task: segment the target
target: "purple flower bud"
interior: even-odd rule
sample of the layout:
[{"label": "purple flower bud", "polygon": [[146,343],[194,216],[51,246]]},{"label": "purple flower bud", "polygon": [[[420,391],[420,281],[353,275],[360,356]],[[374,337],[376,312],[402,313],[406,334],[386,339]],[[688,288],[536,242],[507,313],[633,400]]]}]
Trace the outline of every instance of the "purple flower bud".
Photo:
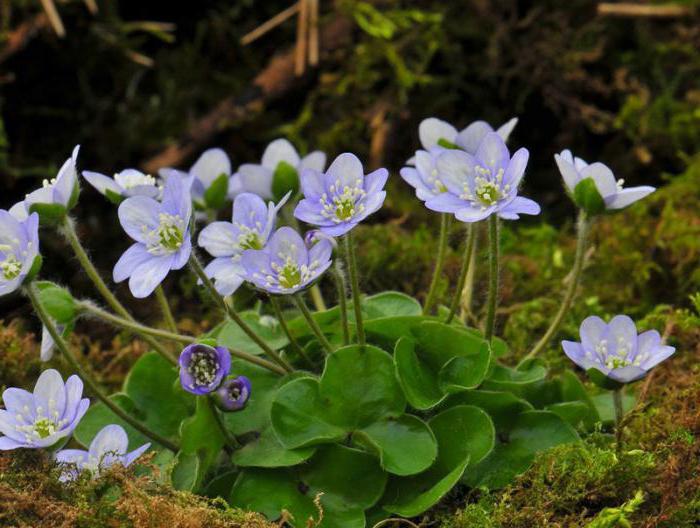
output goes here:
[{"label": "purple flower bud", "polygon": [[213,347],[198,343],[186,346],[179,357],[181,386],[187,391],[196,395],[202,395],[210,393],[218,388],[222,381],[229,373],[231,366],[231,358],[228,349],[221,347]]},{"label": "purple flower bud", "polygon": [[238,377],[226,379],[217,390],[215,394],[215,400],[220,409],[224,411],[236,411],[242,409],[249,399],[251,391],[251,381],[245,376],[238,376]]},{"label": "purple flower bud", "polygon": [[307,247],[307,248],[311,248],[322,240],[326,240],[330,242],[334,249],[336,249],[338,244],[335,238],[324,233],[319,229],[315,229],[307,232],[304,237],[304,241]]}]

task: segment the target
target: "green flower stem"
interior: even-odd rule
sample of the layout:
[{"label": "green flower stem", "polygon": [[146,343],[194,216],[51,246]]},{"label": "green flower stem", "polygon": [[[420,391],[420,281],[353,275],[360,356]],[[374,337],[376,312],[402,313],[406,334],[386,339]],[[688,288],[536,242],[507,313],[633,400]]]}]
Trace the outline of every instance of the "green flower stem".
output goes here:
[{"label": "green flower stem", "polygon": [[100,401],[118,417],[149,438],[174,452],[179,451],[179,445],[153,431],[146,425],[132,417],[112,401],[109,397],[99,386],[83,369],[63,338],[46,310],[40,301],[38,291],[35,284],[31,283],[24,288],[42,323],[50,334],[56,346],[70,365],[90,390]]},{"label": "green flower stem", "polygon": [[314,304],[315,309],[318,311],[326,311],[327,309],[325,302],[320,289],[318,285],[314,284],[310,289],[310,295]]},{"label": "green flower stem", "polygon": [[303,298],[302,294],[298,293],[292,294],[292,296],[297,307],[302,313],[313,332],[316,336],[328,355],[334,350],[332,346],[323,333],[317,322],[313,318],[311,313]]},{"label": "green flower stem", "polygon": [[169,331],[150,327],[125,318],[120,317],[100,308],[89,301],[81,301],[77,304],[79,309],[89,314],[97,317],[117,327],[127,330],[136,334],[148,335],[153,337],[160,338],[180,343],[187,344],[193,343],[197,341],[195,337],[184,335]]},{"label": "green flower stem", "polygon": [[333,273],[335,279],[338,296],[338,301],[341,317],[341,321],[343,333],[343,344],[348,345],[350,341],[350,333],[348,320],[347,303],[347,289],[345,280],[345,276],[339,261],[337,259],[332,273]]},{"label": "green flower stem", "polygon": [[301,347],[296,339],[291,332],[284,317],[279,301],[276,296],[270,295],[269,296],[270,303],[277,318],[285,334],[289,340],[291,345],[301,358],[306,362],[309,367],[313,368],[314,366],[312,362],[302,347]]},{"label": "green flower stem", "polygon": [[361,309],[361,297],[355,253],[352,231],[349,231],[343,239],[346,264],[349,271],[356,325],[358,344],[363,346],[366,342]]},{"label": "green flower stem", "polygon": [[155,289],[156,298],[160,306],[161,310],[163,316],[167,326],[172,333],[177,333],[177,325],[172,313],[168,300],[161,285],[160,285]]},{"label": "green flower stem", "polygon": [[616,443],[616,449],[618,454],[622,451],[623,421],[624,413],[622,397],[622,389],[617,389],[612,392],[615,414]]},{"label": "green flower stem", "polygon": [[464,286],[467,276],[471,267],[472,255],[474,251],[477,229],[475,224],[470,223],[466,227],[466,235],[465,248],[462,260],[461,268],[456,287],[453,294],[448,315],[445,321],[446,324],[450,324],[454,317],[458,309]]},{"label": "green flower stem", "polygon": [[435,302],[435,299],[440,278],[443,272],[444,262],[448,241],[452,215],[446,213],[441,214],[441,222],[436,261],[431,282],[424,306],[423,311],[423,315],[429,315]]},{"label": "green flower stem", "polygon": [[196,276],[200,279],[222,311],[242,329],[247,336],[251,338],[270,358],[286,372],[292,372],[294,369],[289,363],[279,356],[279,354],[260,338],[240,316],[232,306],[226,303],[222,296],[218,293],[214,285],[205,272],[201,264],[193,252],[192,252],[189,260],[189,264]]},{"label": "green flower stem", "polygon": [[[92,263],[87,253],[81,243],[76,233],[73,221],[68,215],[64,219],[60,230],[68,241],[81,265],[96,288],[111,308],[118,314],[124,318],[136,322],[133,317],[110,290],[105,283]],[[167,360],[173,364],[177,364],[177,359],[152,337],[141,334],[142,338],[156,351]]]},{"label": "green flower stem", "polygon": [[226,441],[225,449],[229,455],[233,454],[233,450],[242,447],[240,443],[232,433],[227,429],[221,412],[215,403],[212,395],[211,394],[206,397],[207,403],[214,417],[216,422]]},{"label": "green flower stem", "polygon": [[498,218],[496,214],[492,214],[489,218],[489,243],[490,247],[489,254],[489,288],[487,304],[487,312],[485,330],[485,336],[486,340],[491,341],[494,333],[495,319],[499,285],[499,229]]},{"label": "green flower stem", "polygon": [[547,345],[550,341],[557,333],[564,319],[571,307],[580,281],[587,248],[587,241],[590,224],[585,212],[582,208],[579,212],[577,229],[578,233],[577,238],[577,244],[573,267],[570,275],[569,282],[559,309],[548,329],[542,337],[533,348],[523,359],[523,361],[536,357]]}]

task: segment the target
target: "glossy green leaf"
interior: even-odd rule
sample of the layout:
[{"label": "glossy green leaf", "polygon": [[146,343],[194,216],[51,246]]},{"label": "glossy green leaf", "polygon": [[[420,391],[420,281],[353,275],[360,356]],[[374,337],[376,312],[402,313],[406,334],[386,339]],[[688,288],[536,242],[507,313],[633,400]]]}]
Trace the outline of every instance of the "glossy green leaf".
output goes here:
[{"label": "glossy green leaf", "polygon": [[286,449],[280,442],[272,430],[271,426],[264,429],[259,433],[256,433],[256,438],[235,451],[232,457],[232,461],[237,465],[243,467],[254,467],[269,468],[293,466],[301,463],[309,459],[315,453],[315,448],[310,447],[295,449]]},{"label": "glossy green leaf", "polygon": [[615,380],[611,379],[598,369],[594,368],[586,369],[586,373],[589,378],[594,384],[603,389],[613,391],[622,388],[624,384]]},{"label": "glossy green leaf", "polygon": [[327,404],[327,415],[331,423],[352,430],[362,428],[386,416],[398,416],[403,413],[406,405],[405,397],[396,377],[393,359],[387,352],[369,345],[363,346],[351,345],[337,350],[327,358],[326,365],[320,381],[320,396]]},{"label": "glossy green leaf", "polygon": [[418,316],[422,314],[422,308],[419,302],[412,297],[399,292],[388,291],[366,298],[362,306],[364,315],[370,320],[386,317],[409,316]]},{"label": "glossy green leaf", "polygon": [[338,445],[329,445],[321,448],[312,459],[297,472],[287,469],[247,469],[242,472],[232,490],[230,500],[232,505],[261,512],[271,520],[279,519],[283,510],[289,511],[294,518],[289,523],[295,527],[306,527],[310,518],[318,521],[320,514],[312,501],[318,497],[323,509],[323,520],[318,526],[322,528],[364,528],[364,511],[376,503],[384,490],[386,476],[373,457],[358,450]]},{"label": "glossy green leaf", "polygon": [[[281,327],[277,321],[270,318],[262,319],[256,312],[240,312],[242,318],[260,338],[261,338],[273,349],[278,350],[285,347],[289,342]],[[216,332],[216,337],[219,345],[249,353],[255,355],[259,355],[263,354],[263,350],[233,321],[228,321]]]},{"label": "glossy green leaf", "polygon": [[432,408],[446,397],[446,393],[441,390],[436,372],[418,359],[415,339],[407,337],[402,337],[397,341],[394,354],[398,378],[410,405],[419,410],[426,410]]},{"label": "glossy green leaf", "polygon": [[203,197],[207,208],[215,210],[221,209],[227,201],[228,197],[229,176],[224,173],[217,176],[217,177],[205,191]]},{"label": "glossy green leaf", "polygon": [[589,430],[591,422],[590,420],[591,416],[590,409],[585,402],[577,401],[571,401],[569,402],[564,402],[548,405],[545,409],[556,414],[577,430],[582,429]]},{"label": "glossy green leaf", "polygon": [[450,407],[458,405],[473,405],[482,409],[491,417],[498,430],[507,429],[513,422],[513,418],[520,414],[521,412],[534,409],[531,404],[509,392],[491,391],[480,389],[467,391],[452,395],[444,402],[444,407]]},{"label": "glossy green leaf", "polygon": [[178,372],[168,361],[155,352],[149,352],[140,357],[129,373],[124,383],[124,390],[145,418],[146,424],[160,434],[170,437],[177,435],[179,431],[180,423],[194,412],[194,397],[180,388]]},{"label": "glossy green leaf", "polygon": [[226,443],[226,439],[218,424],[216,416],[217,411],[211,402],[205,397],[198,397],[196,401],[196,409],[194,415],[184,420],[180,428],[180,455],[187,454],[192,454],[197,456],[199,462],[195,479],[194,487],[189,489],[198,489],[203,481],[204,477],[209,470]]},{"label": "glossy green leaf", "polygon": [[353,434],[353,440],[357,442],[378,454],[381,466],[391,473],[398,475],[410,475],[418,473],[428,468],[435,460],[437,456],[437,445],[435,437],[429,427],[420,419],[411,415],[404,415],[398,418],[389,418],[376,422]]},{"label": "glossy green leaf", "polygon": [[[612,392],[605,392],[594,396],[593,395],[592,400],[599,414],[601,421],[605,424],[610,424],[615,422],[615,413]],[[636,397],[632,394],[623,392],[622,397],[623,409],[625,413],[631,411],[634,407],[636,403]]]},{"label": "glossy green leaf", "polygon": [[438,457],[434,465],[423,473],[407,478],[392,478],[382,501],[384,510],[407,517],[419,515],[434,505],[456,485],[467,467],[471,459],[478,461],[486,457],[494,446],[495,432],[492,422],[485,412],[473,406],[458,406],[446,410],[431,419],[429,424],[434,433],[438,443]]},{"label": "glossy green leaf", "polygon": [[439,371],[447,362],[456,357],[463,357],[482,353],[484,340],[480,337],[464,330],[435,321],[426,321],[413,328],[413,332],[416,337],[420,349],[423,353],[419,355],[434,368]]},{"label": "glossy green leaf", "polygon": [[490,349],[488,343],[484,342],[476,353],[465,356],[456,357],[451,359],[441,368],[438,376],[440,386],[443,392],[450,393],[476,388],[484,379],[489,368],[490,356]]},{"label": "glossy green leaf", "polygon": [[497,364],[494,364],[491,372],[481,387],[486,390],[499,391],[509,391],[514,393],[520,395],[531,386],[545,379],[547,369],[539,364],[533,364],[530,368],[523,370],[516,369]]},{"label": "glossy green leaf", "polygon": [[176,455],[173,466],[170,471],[170,477],[172,486],[177,490],[186,491],[193,491],[198,487],[200,479],[201,469],[201,461],[198,453],[186,453],[181,451]]},{"label": "glossy green leaf", "polygon": [[[87,412],[79,423],[74,432],[74,437],[83,447],[87,448],[98,432],[104,427],[111,424],[116,424],[122,426],[125,430],[129,439],[129,448],[133,449],[151,441],[150,439],[119,418],[101,402],[91,403]],[[140,420],[144,420],[145,416],[136,406],[129,396],[123,393],[116,393],[109,396],[110,399],[130,415]],[[157,443],[152,446],[157,449]]]},{"label": "glossy green leaf", "polygon": [[507,441],[498,443],[493,450],[484,460],[472,467],[465,473],[464,482],[473,488],[481,486],[491,489],[501,488],[509,483],[516,477],[528,469],[537,453],[557,445],[577,441],[579,437],[575,430],[565,421],[554,413],[547,411],[525,411],[513,419],[513,422],[507,433]]}]

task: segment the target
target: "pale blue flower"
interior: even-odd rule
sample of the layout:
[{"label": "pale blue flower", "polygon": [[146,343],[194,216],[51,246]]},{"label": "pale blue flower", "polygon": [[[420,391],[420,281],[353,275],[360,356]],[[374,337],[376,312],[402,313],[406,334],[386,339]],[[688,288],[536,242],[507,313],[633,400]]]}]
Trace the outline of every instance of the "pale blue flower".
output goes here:
[{"label": "pale blue flower", "polygon": [[588,179],[592,180],[605,208],[609,210],[615,210],[624,208],[654,192],[655,188],[651,186],[640,186],[623,189],[624,179],[616,179],[611,169],[603,163],[597,162],[589,164],[580,158],[573,156],[570,150],[565,150],[555,155],[555,159],[568,191],[576,199],[576,188],[582,182]]},{"label": "pale blue flower", "polygon": [[282,227],[273,234],[263,250],[247,250],[242,253],[241,263],[245,271],[245,279],[252,283],[258,288],[269,293],[278,294],[292,294],[305,288],[319,278],[331,264],[332,244],[327,240],[322,240],[308,248],[299,234],[293,229],[289,227]]},{"label": "pale blue flower", "polygon": [[422,201],[426,201],[448,191],[442,180],[437,163],[438,158],[446,149],[436,146],[426,150],[418,150],[412,160],[414,166],[403,167],[400,171],[401,177],[415,189],[416,197]]},{"label": "pale blue flower", "polygon": [[342,236],[382,206],[386,196],[384,189],[388,176],[388,171],[382,167],[365,176],[362,164],[354,154],[344,153],[336,158],[325,173],[310,169],[304,170],[301,176],[301,184],[304,197],[297,206],[294,213],[296,218],[317,227],[326,234],[332,236]]},{"label": "pale blue flower", "polygon": [[113,424],[106,426],[99,431],[92,441],[88,450],[70,449],[65,449],[57,452],[54,460],[63,466],[59,481],[66,482],[75,480],[82,471],[90,471],[93,477],[97,477],[104,470],[116,464],[120,464],[125,467],[129,466],[149,448],[151,444],[147,443],[128,453],[128,438],[126,432],[120,425]]},{"label": "pale blue flower", "polygon": [[73,431],[89,407],[89,399],[82,398],[83,384],[79,377],[75,375],[69,377],[65,384],[59,372],[53,369],[42,371],[35,385],[33,393],[17,388],[9,388],[4,391],[2,397],[5,409],[0,411],[0,431],[4,436],[0,437],[0,450],[9,450],[19,448],[49,448],[65,440]]},{"label": "pale blue flower", "polygon": [[39,226],[39,217],[37,213],[32,213],[23,220],[19,220],[8,211],[0,210],[0,296],[9,294],[18,289],[30,275],[37,271],[40,263],[38,230]]},{"label": "pale blue flower", "polygon": [[163,201],[159,202],[146,196],[137,196],[129,198],[122,202],[118,210],[119,220],[125,231],[135,242],[121,257],[114,267],[113,276],[115,283],[129,278],[129,287],[133,295],[138,298],[147,297],[164,279],[170,270],[177,270],[185,266],[191,253],[190,222],[192,203],[186,184],[181,178],[168,178],[163,191]]},{"label": "pale blue flower", "polygon": [[[312,169],[318,171],[323,171],[326,163],[326,154],[320,151],[313,151],[302,158],[292,144],[287,139],[276,139],[266,147],[260,164],[244,164],[239,167],[238,172],[233,176],[236,181],[236,192],[248,192],[256,194],[264,199],[278,198],[290,191],[297,191],[299,176],[304,169]],[[280,188],[274,189],[275,175],[279,176],[285,169],[291,171],[290,182],[279,180]],[[294,186],[294,178],[295,174],[297,179],[296,190]],[[291,182],[291,187],[287,185]]]},{"label": "pale blue flower", "polygon": [[114,174],[113,178],[97,172],[87,171],[82,171],[83,177],[100,193],[115,202],[119,202],[123,199],[128,197],[141,195],[155,198],[159,195],[160,191],[155,178],[140,171],[135,169],[126,169]]},{"label": "pale blue flower", "polygon": [[518,189],[526,167],[529,155],[527,149],[522,148],[515,152],[512,158],[502,138],[496,133],[488,133],[473,156],[461,150],[447,149],[438,156],[437,166],[441,179],[447,191],[427,200],[426,207],[437,212],[453,213],[458,220],[465,222],[476,222],[495,214],[504,219],[518,219],[520,214],[538,215],[541,209],[536,202],[518,195]]},{"label": "pale blue flower", "polygon": [[[159,170],[159,174],[165,183],[173,176],[179,176],[190,184],[191,197],[197,206],[204,208],[208,207],[217,208],[224,202],[231,193],[232,187],[236,185],[233,181],[231,174],[231,163],[227,154],[221,148],[213,148],[205,151],[187,172],[171,168],[163,168]],[[221,195],[211,197],[205,194],[216,181],[223,178],[227,179],[227,183]]]},{"label": "pale blue flower", "polygon": [[232,218],[232,222],[217,221],[210,224],[201,231],[198,238],[198,245],[203,248],[215,258],[205,268],[206,275],[213,279],[217,291],[224,296],[233,294],[244,281],[244,271],[240,263],[241,253],[247,249],[262,249],[266,244],[275,225],[277,213],[287,200],[288,196],[276,205],[272,201],[266,205],[263,199],[253,193],[241,193],[234,200]]},{"label": "pale blue flower", "polygon": [[657,330],[651,330],[638,335],[635,323],[626,315],[617,315],[607,324],[598,316],[590,316],[583,321],[580,327],[580,342],[562,341],[562,345],[566,354],[572,361],[585,370],[596,369],[608,377],[620,383],[628,383],[642,378],[655,366],[672,355],[675,351],[674,347],[664,345]]}]

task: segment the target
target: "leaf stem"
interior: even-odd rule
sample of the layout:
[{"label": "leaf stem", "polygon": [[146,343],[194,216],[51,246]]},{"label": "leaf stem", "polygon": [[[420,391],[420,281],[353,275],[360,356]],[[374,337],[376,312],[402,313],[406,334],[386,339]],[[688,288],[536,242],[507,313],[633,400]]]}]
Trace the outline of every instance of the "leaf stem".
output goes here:
[{"label": "leaf stem", "polygon": [[495,319],[499,285],[499,226],[497,214],[491,214],[488,221],[489,225],[489,288],[487,304],[487,312],[485,328],[485,337],[487,341],[491,341],[494,333]]},{"label": "leaf stem", "polygon": [[349,271],[352,294],[357,334],[358,344],[363,346],[366,342],[361,308],[361,297],[355,252],[352,230],[343,237],[346,263]]},{"label": "leaf stem", "polygon": [[[87,253],[82,245],[76,232],[73,220],[67,215],[60,227],[60,231],[68,241],[78,260],[88,276],[91,280],[96,288],[107,303],[116,313],[125,318],[135,322],[134,318],[109,289],[90,259]],[[177,364],[176,358],[154,339],[148,335],[141,334],[144,340],[157,352],[172,364]]]},{"label": "leaf stem", "polygon": [[345,275],[339,260],[337,260],[333,269],[333,274],[336,282],[336,286],[338,297],[338,302],[341,318],[341,322],[343,334],[343,345],[348,345],[350,341],[350,333],[348,320],[347,301],[347,288],[345,279]]},{"label": "leaf stem", "polygon": [[327,354],[333,353],[333,347],[327,339],[318,324],[314,319],[307,305],[303,298],[302,294],[298,293],[292,294],[292,296],[296,305],[303,315],[313,332],[316,336]]},{"label": "leaf stem", "polygon": [[309,367],[313,368],[314,366],[312,362],[302,347],[301,347],[296,339],[291,332],[284,317],[279,301],[275,296],[269,294],[270,303],[277,318],[285,334],[289,340],[291,345],[303,360],[307,363]]},{"label": "leaf stem", "polygon": [[436,259],[430,286],[423,309],[423,315],[428,315],[432,310],[435,300],[438,285],[443,272],[445,256],[446,252],[451,222],[452,215],[446,213],[442,213]]},{"label": "leaf stem", "polygon": [[450,324],[456,313],[459,306],[463,288],[468,274],[471,267],[472,257],[474,249],[477,230],[477,225],[469,223],[466,227],[466,236],[465,247],[460,272],[450,305],[450,309],[447,317],[444,323]]},{"label": "leaf stem", "polygon": [[172,333],[177,333],[177,325],[172,313],[168,300],[164,292],[162,285],[158,285],[158,286],[155,290],[156,298],[160,306],[162,314],[167,326]]},{"label": "leaf stem", "polygon": [[71,351],[41,302],[35,283],[31,283],[24,288],[42,323],[50,334],[56,346],[71,366],[90,390],[102,403],[118,417],[152,440],[175,452],[179,451],[179,446],[175,443],[157,433],[141,422],[131,416],[115,403],[108,396],[99,386],[87,372],[85,372]]},{"label": "leaf stem", "polygon": [[220,410],[219,410],[214,401],[213,397],[210,393],[206,398],[207,403],[214,417],[214,418],[226,441],[226,446],[225,448],[228,454],[233,454],[233,449],[242,447],[241,445],[234,435],[227,429]]},{"label": "leaf stem", "polygon": [[542,337],[528,354],[523,359],[523,361],[533,358],[541,352],[558,331],[565,317],[569,311],[573,303],[580,280],[583,268],[587,246],[588,233],[590,225],[585,211],[582,208],[579,212],[577,227],[577,244],[573,267],[570,276],[568,285],[558,311],[549,327]]},{"label": "leaf stem", "polygon": [[621,388],[612,391],[613,400],[615,412],[616,445],[616,450],[618,454],[622,451],[623,435],[623,422],[624,412],[622,396],[622,389]]},{"label": "leaf stem", "polygon": [[193,251],[188,262],[191,268],[196,275],[202,282],[222,311],[241,328],[246,335],[252,340],[278,365],[286,372],[291,372],[295,369],[286,361],[260,337],[254,331],[241,317],[232,306],[226,303],[222,296],[218,293],[214,285],[205,272],[201,264]]}]

